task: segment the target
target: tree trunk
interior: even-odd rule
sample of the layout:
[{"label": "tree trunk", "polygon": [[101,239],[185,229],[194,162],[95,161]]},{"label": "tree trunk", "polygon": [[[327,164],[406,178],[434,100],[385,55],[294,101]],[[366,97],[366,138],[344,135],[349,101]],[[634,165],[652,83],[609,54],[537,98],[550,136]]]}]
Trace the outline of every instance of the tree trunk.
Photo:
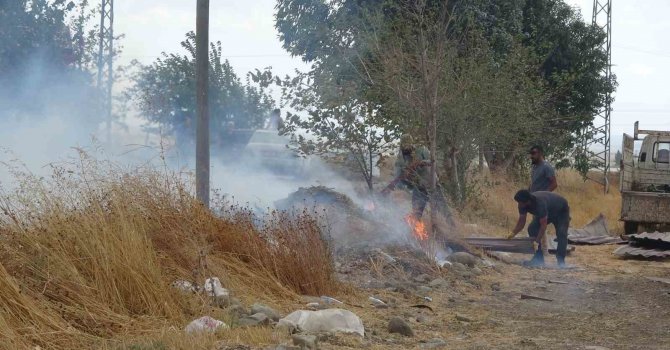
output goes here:
[{"label": "tree trunk", "polygon": [[509,168],[513,163],[516,157],[516,151],[509,152],[505,154],[490,149],[484,151],[483,155],[489,167],[490,172],[499,174],[507,172]]},{"label": "tree trunk", "polygon": [[452,165],[451,173],[452,179],[455,189],[456,201],[461,205],[463,200],[462,196],[462,192],[458,169],[457,151],[453,147],[450,152],[450,156]]},{"label": "tree trunk", "polygon": [[478,150],[478,169],[481,175],[482,174],[484,173],[484,151],[482,147],[480,146]]}]

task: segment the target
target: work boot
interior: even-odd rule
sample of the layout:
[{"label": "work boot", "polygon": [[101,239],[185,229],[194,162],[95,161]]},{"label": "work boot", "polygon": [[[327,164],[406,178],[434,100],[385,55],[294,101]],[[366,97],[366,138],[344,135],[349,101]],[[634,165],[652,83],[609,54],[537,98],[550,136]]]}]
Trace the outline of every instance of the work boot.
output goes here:
[{"label": "work boot", "polygon": [[559,268],[566,268],[565,257],[563,257],[557,256],[557,264]]},{"label": "work boot", "polygon": [[540,248],[535,254],[531,260],[527,261],[526,261],[522,264],[527,267],[542,267],[545,265],[544,262],[544,256],[542,251]]}]

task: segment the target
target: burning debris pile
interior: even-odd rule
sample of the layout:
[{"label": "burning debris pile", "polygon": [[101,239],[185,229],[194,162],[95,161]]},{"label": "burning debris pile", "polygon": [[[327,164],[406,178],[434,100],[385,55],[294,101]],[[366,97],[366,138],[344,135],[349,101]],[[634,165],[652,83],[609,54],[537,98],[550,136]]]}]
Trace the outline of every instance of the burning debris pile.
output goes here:
[{"label": "burning debris pile", "polygon": [[410,228],[419,225],[420,219],[409,227],[402,219],[403,215],[392,208],[384,207],[372,204],[368,209],[364,209],[353,201],[349,196],[323,186],[302,187],[284,199],[275,202],[276,208],[280,210],[293,211],[312,211],[320,218],[326,232],[330,232],[330,239],[335,249],[344,248],[350,249],[357,248],[367,249],[371,247],[377,247],[389,244],[415,244],[409,234]]},{"label": "burning debris pile", "polygon": [[309,187],[302,187],[292,193],[286,198],[275,202],[276,208],[280,210],[290,210],[295,208],[326,207],[340,211],[348,214],[357,216],[363,214],[363,210],[354,203],[352,199],[345,195],[330,188],[323,186],[313,186]]}]

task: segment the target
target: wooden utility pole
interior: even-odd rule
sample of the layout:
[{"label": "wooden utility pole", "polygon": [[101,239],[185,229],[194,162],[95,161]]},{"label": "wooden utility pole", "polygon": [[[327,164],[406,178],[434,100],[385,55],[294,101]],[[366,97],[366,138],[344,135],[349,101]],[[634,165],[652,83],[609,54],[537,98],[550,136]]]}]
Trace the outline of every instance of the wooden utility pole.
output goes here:
[{"label": "wooden utility pole", "polygon": [[197,103],[196,110],[197,118],[196,141],[196,197],[200,201],[207,207],[209,207],[210,190],[210,160],[209,137],[209,109],[208,98],[209,38],[209,0],[197,0],[196,41],[196,85]]}]

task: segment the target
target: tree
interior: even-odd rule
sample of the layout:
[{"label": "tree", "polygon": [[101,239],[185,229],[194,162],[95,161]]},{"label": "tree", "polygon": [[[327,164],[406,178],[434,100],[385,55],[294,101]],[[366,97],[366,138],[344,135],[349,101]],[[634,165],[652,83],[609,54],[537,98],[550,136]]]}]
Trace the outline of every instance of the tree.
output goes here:
[{"label": "tree", "polygon": [[90,17],[76,15],[81,11],[85,11],[88,4],[84,0],[77,6],[71,1],[58,0],[54,1],[40,0],[0,1],[0,103],[4,106],[1,118],[33,119],[51,116],[74,119],[79,123],[86,123],[92,130],[97,124],[97,93],[92,84],[91,73],[87,64],[90,60],[88,48],[94,45],[95,39],[83,33]]},{"label": "tree", "polygon": [[[537,97],[531,105],[542,109],[542,125],[535,124],[535,138],[528,143],[542,142],[555,158],[561,159],[571,154],[584,126],[592,122],[595,111],[603,106],[605,95],[616,87],[615,80],[608,81],[599,74],[606,63],[605,54],[600,45],[605,37],[603,31],[586,24],[575,10],[561,0],[515,0],[507,1],[483,0],[426,0],[418,1],[396,0],[379,1],[371,0],[341,0],[326,2],[315,0],[278,0],[276,25],[285,49],[324,70],[340,71],[343,79],[357,79],[368,74],[361,61],[374,61],[377,57],[369,43],[371,21],[386,23],[391,31],[413,20],[403,16],[404,10],[416,5],[426,9],[425,15],[442,8],[451,13],[452,21],[449,35],[468,36],[461,47],[469,47],[473,32],[482,33],[490,54],[490,65],[495,73],[505,68],[518,72],[510,62],[519,62],[518,55],[523,55],[524,76],[533,80],[527,91]],[[528,145],[509,137],[506,144],[502,138],[490,144],[481,143],[481,148],[489,150],[487,159],[494,168],[502,170],[518,161],[520,151]],[[384,107],[397,96],[365,93],[378,104]],[[372,32],[373,39],[383,37],[384,31]],[[541,77],[544,82],[538,81],[533,75]]]},{"label": "tree", "polygon": [[[304,118],[299,114],[289,114],[284,132],[294,135],[299,150],[306,154],[316,154],[327,159],[338,160],[344,155],[347,164],[354,168],[365,180],[369,191],[373,192],[373,170],[376,165],[374,161],[391,149],[397,136],[397,128],[390,119],[384,118],[383,113],[379,108],[360,96],[360,87],[349,81],[341,81],[332,76],[314,70],[307,73],[301,73],[293,78],[287,78],[282,84],[284,93],[283,98],[294,111],[306,113],[308,118]],[[307,131],[308,137],[301,136],[300,131]]]},{"label": "tree", "polygon": [[[134,85],[126,94],[136,102],[144,118],[150,123],[158,124],[174,134],[181,149],[189,151],[193,147],[187,146],[194,141],[195,131],[195,33],[189,32],[181,44],[188,54],[184,55],[163,53],[155,62],[148,66],[139,66],[138,72],[133,78]],[[275,103],[271,96],[264,89],[268,86],[251,84],[266,72],[259,71],[255,74],[248,74],[244,85],[228,61],[223,59],[221,42],[210,44],[210,120],[213,139],[225,144],[229,139],[219,137],[229,128],[250,129],[261,127],[266,117],[274,107]]]}]

